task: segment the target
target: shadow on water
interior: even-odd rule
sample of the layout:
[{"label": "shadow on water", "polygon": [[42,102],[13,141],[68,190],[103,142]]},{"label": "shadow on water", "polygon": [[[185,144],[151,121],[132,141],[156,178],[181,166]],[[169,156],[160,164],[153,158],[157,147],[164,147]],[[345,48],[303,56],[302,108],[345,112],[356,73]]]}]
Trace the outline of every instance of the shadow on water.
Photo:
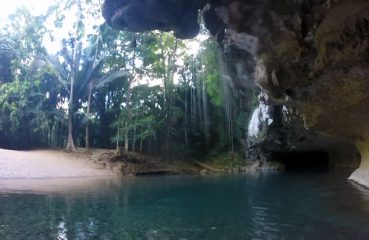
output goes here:
[{"label": "shadow on water", "polygon": [[[346,181],[348,172],[332,171],[328,173],[321,172],[315,173],[256,173],[244,176],[177,176],[101,179],[90,180],[84,179],[54,180],[48,185],[47,181],[34,181],[27,185],[23,183],[12,189],[12,184],[0,182],[0,239],[215,239],[367,239],[369,226],[369,192]],[[31,189],[31,185],[39,187]]]}]

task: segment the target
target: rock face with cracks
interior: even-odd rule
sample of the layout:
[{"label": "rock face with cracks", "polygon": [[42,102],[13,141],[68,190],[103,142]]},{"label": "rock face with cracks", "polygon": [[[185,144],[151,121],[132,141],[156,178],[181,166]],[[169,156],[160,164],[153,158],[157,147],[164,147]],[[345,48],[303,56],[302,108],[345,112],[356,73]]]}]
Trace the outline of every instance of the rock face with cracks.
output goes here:
[{"label": "rock face with cracks", "polygon": [[[235,86],[247,86],[243,81],[250,79],[267,94],[271,105],[296,109],[303,122],[304,127],[324,138],[325,145],[331,149],[355,145],[361,156],[361,166],[352,174],[351,179],[369,187],[369,113],[369,2],[365,0],[214,0],[201,1],[192,0],[144,0],[138,1],[106,0],[104,7],[104,16],[109,24],[115,28],[142,31],[157,29],[166,31],[173,30],[177,37],[188,38],[195,36],[198,31],[197,15],[200,11],[206,26],[219,42],[228,58],[232,58],[232,52],[237,54],[234,61],[226,61],[230,69],[246,69],[249,77],[245,79],[240,77],[233,70]],[[142,13],[138,14],[136,9],[141,9]]]}]

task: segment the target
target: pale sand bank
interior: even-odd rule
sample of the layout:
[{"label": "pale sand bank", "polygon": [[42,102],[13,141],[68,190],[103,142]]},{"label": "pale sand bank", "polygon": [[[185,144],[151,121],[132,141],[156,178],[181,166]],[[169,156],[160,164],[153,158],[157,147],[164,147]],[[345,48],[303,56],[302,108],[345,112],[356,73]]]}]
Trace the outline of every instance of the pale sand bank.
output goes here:
[{"label": "pale sand bank", "polygon": [[0,149],[0,181],[6,179],[39,179],[62,178],[72,178],[95,177],[113,176],[113,174],[110,170],[104,169],[99,169],[91,163],[85,155],[81,154],[70,154],[62,151],[50,150],[24,151],[16,151]]}]

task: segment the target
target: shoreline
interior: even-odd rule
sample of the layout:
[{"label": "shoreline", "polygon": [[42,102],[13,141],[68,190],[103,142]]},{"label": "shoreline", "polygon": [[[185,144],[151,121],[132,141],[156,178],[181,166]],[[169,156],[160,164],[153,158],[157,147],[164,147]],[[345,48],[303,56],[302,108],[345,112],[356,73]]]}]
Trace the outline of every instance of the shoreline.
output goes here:
[{"label": "shoreline", "polygon": [[114,176],[113,172],[107,169],[100,168],[92,163],[86,154],[78,154],[68,153],[62,150],[43,150],[23,151],[19,151],[0,149],[0,179],[8,180],[23,179],[52,179],[75,178],[102,177]]}]

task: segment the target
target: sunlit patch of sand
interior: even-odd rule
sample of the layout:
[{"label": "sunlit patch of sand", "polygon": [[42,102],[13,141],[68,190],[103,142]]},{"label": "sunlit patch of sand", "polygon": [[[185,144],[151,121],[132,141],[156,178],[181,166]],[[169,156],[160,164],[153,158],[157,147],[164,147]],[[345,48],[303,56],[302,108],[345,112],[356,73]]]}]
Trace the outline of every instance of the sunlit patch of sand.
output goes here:
[{"label": "sunlit patch of sand", "polygon": [[113,176],[113,173],[107,169],[100,169],[93,165],[84,154],[71,154],[63,151],[49,150],[25,151],[16,151],[0,149],[0,182],[4,179],[31,179],[70,178],[93,177]]}]

